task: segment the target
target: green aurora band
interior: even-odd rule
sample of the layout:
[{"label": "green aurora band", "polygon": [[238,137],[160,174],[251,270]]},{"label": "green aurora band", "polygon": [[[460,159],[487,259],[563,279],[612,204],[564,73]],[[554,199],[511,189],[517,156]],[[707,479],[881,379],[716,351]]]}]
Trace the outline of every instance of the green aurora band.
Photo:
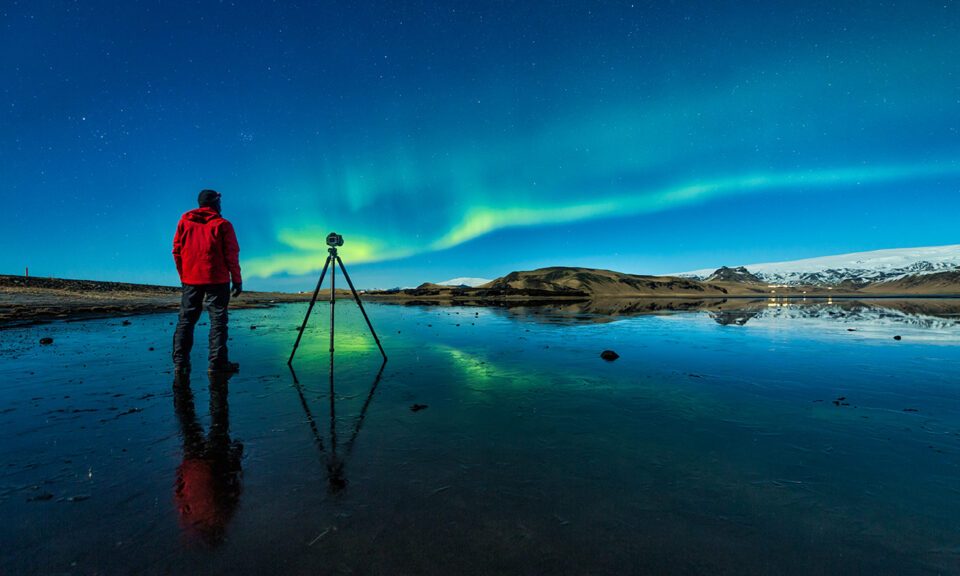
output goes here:
[{"label": "green aurora band", "polygon": [[[876,167],[857,166],[815,171],[747,174],[648,190],[625,190],[610,194],[597,191],[590,201],[557,202],[553,205],[519,204],[499,206],[478,204],[466,207],[449,229],[426,239],[418,236],[385,238],[348,231],[350,242],[343,250],[352,263],[369,263],[400,259],[428,252],[449,249],[500,229],[511,227],[533,226],[658,212],[729,196],[761,193],[765,191],[809,190],[816,188],[828,188],[832,190],[876,184],[960,175],[960,166],[953,162],[934,163]],[[302,228],[285,228],[278,231],[278,240],[289,249],[270,256],[251,259],[246,265],[252,276],[267,277],[281,273],[302,274],[318,271],[326,258],[326,228],[311,226]]]}]

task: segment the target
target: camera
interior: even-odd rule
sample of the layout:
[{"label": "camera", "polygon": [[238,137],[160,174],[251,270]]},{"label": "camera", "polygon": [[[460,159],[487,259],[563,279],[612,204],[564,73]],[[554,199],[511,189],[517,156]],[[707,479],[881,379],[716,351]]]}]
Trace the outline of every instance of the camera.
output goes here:
[{"label": "camera", "polygon": [[333,247],[338,247],[343,245],[343,238],[341,235],[334,232],[330,232],[326,238],[326,242],[328,246]]}]

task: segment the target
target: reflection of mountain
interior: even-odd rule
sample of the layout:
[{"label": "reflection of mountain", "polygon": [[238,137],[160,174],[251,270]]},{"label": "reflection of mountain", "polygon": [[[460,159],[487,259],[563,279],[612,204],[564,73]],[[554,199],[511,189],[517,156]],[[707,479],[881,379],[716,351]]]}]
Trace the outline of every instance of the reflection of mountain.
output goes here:
[{"label": "reflection of mountain", "polygon": [[742,326],[762,312],[757,311],[739,310],[733,310],[731,311],[722,311],[712,312],[711,316],[718,324],[725,325],[735,325]]},{"label": "reflection of mountain", "polygon": [[651,315],[664,315],[683,312],[705,312],[718,324],[726,326],[743,326],[749,324],[770,324],[789,321],[797,324],[818,325],[824,328],[862,330],[912,329],[930,331],[960,331],[960,299],[927,299],[903,300],[883,299],[874,301],[809,299],[805,300],[771,299],[645,299],[606,299],[533,305],[528,304],[490,308],[495,312],[515,319],[540,323],[605,323],[636,316]]},{"label": "reflection of mountain", "polygon": [[812,321],[854,327],[859,324],[873,328],[888,327],[906,327],[925,330],[948,330],[960,326],[960,305],[955,300],[951,308],[945,309],[941,306],[925,306],[921,303],[906,301],[880,301],[875,303],[858,301],[841,301],[828,304],[800,305],[791,304],[774,306],[758,312],[752,317],[756,321],[775,321],[779,320],[802,321]]},{"label": "reflection of mountain", "polygon": [[[593,323],[603,323],[634,316],[664,314],[688,311],[700,311],[721,310],[725,308],[741,307],[755,301],[745,300],[732,302],[727,299],[675,299],[653,298],[609,298],[566,302],[553,301],[541,303],[526,302],[521,305],[517,305],[494,308],[509,316],[547,323],[566,323],[572,320]],[[755,302],[766,302],[762,300]]]}]

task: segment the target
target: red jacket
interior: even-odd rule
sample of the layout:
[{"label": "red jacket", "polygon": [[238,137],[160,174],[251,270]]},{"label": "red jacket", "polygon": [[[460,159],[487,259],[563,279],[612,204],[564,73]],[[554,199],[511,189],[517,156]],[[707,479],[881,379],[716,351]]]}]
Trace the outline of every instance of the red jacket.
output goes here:
[{"label": "red jacket", "polygon": [[184,214],[179,221],[173,243],[173,255],[182,283],[194,285],[228,283],[232,280],[236,284],[242,283],[239,261],[239,247],[232,224],[210,207],[201,207]]}]

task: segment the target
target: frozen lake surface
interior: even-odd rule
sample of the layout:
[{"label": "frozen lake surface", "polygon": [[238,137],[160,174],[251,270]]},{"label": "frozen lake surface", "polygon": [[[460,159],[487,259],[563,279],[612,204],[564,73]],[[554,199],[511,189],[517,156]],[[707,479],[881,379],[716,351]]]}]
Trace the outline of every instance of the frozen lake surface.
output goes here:
[{"label": "frozen lake surface", "polygon": [[[0,331],[0,555],[0,574],[91,574],[341,574],[931,574],[960,572],[960,302],[943,300],[916,301],[708,303],[685,311],[645,314],[660,304],[620,302],[513,308],[440,307],[367,304],[368,312],[391,360],[381,369],[381,358],[353,302],[338,304],[334,394],[330,392],[327,303],[319,303],[296,358],[296,382],[285,364],[306,304],[231,313],[231,356],[242,368],[229,382],[210,382],[205,371],[205,326],[198,327],[192,378],[176,388],[169,360],[174,314],[55,324]],[[613,363],[599,358],[605,348],[621,354]]]}]

